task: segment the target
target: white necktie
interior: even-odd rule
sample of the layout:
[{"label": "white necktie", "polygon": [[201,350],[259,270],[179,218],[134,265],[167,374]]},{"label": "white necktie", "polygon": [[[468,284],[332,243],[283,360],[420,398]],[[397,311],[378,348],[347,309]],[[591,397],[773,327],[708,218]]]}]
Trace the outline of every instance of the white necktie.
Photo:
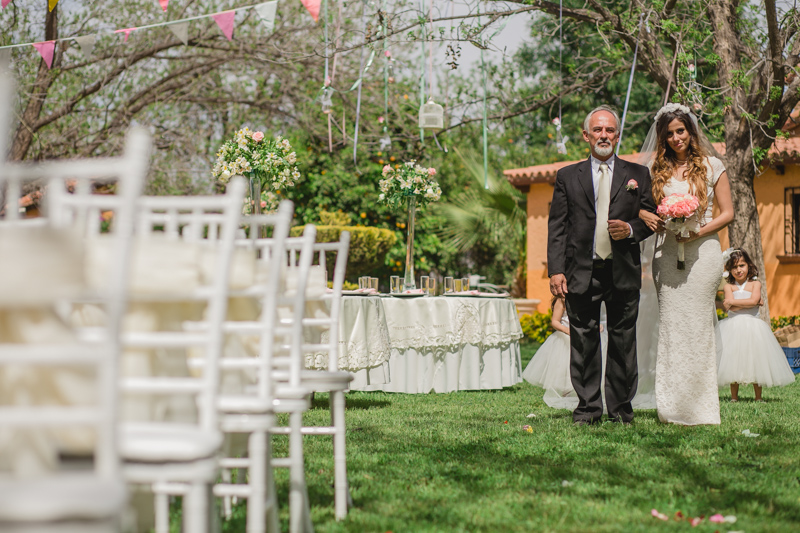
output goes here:
[{"label": "white necktie", "polygon": [[596,209],[595,248],[595,252],[598,257],[605,260],[612,252],[610,236],[608,230],[608,215],[610,199],[610,179],[608,165],[605,163],[601,163],[599,168],[600,174],[598,182]]}]

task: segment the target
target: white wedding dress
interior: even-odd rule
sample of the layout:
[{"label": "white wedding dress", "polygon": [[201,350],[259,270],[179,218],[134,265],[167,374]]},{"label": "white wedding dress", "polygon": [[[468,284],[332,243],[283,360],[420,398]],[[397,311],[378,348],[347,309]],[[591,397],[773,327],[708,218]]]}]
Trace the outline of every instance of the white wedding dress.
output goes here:
[{"label": "white wedding dress", "polygon": [[[684,425],[720,424],[720,415],[716,366],[717,360],[715,330],[716,318],[714,302],[723,267],[719,240],[716,234],[697,239],[685,244],[685,270],[677,270],[677,255],[678,245],[674,235],[668,231],[658,235],[653,263],[654,280],[658,296],[660,322],[655,382],[655,394],[658,413],[660,421]],[[701,225],[710,221],[714,197],[713,186],[725,170],[721,161],[713,156],[706,159],[708,207],[701,219]],[[689,183],[672,179],[664,187],[664,196],[676,193],[689,193]]]}]

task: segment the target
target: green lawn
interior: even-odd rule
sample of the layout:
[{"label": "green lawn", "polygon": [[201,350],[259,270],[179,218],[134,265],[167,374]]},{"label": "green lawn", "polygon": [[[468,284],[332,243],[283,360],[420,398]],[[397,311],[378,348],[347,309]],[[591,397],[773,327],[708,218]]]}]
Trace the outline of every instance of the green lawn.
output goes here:
[{"label": "green lawn", "polygon": [[[654,411],[637,411],[634,425],[626,427],[608,423],[590,427],[572,427],[571,412],[549,409],[542,401],[542,389],[523,383],[505,390],[419,395],[353,392],[347,395],[348,469],[354,505],[345,521],[333,520],[333,469],[330,437],[306,437],[306,470],[315,528],[318,532],[529,531],[739,531],[752,532],[800,531],[800,382],[785,388],[765,389],[766,404],[752,402],[752,387],[744,388],[738,404],[728,404],[729,391],[722,391],[722,424],[718,427],[682,427],[660,424]],[[650,516],[653,507],[672,517],[678,510],[689,516],[720,514],[737,516],[736,524],[713,524],[706,521],[694,529],[687,522],[663,522]],[[282,525],[287,528],[287,473],[278,472]],[[327,397],[318,397],[307,419],[321,423],[327,418]],[[244,531],[243,507],[226,527],[226,531]],[[535,345],[522,348],[525,363],[535,353]],[[285,438],[275,438],[276,450],[285,451]],[[747,428],[761,436],[749,439],[740,433]],[[530,423],[533,434],[521,429]]]}]

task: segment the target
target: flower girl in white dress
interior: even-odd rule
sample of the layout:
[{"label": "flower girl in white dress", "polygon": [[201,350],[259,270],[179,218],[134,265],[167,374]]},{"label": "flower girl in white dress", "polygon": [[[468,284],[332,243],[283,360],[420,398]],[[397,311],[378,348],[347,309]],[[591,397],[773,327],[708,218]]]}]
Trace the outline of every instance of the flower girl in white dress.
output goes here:
[{"label": "flower girl in white dress", "polygon": [[[543,399],[548,406],[553,408],[574,410],[578,403],[578,398],[572,385],[570,374],[570,337],[569,320],[566,312],[564,298],[554,298],[552,306],[553,311],[551,324],[556,331],[550,335],[538,350],[523,372],[522,377],[531,384],[545,388]],[[602,364],[604,369],[607,342],[605,328],[601,325]]]},{"label": "flower girl in white dress", "polygon": [[723,304],[729,317],[719,322],[718,326],[721,345],[718,355],[718,385],[723,386],[730,384],[731,392],[731,402],[738,402],[739,383],[753,383],[756,401],[764,401],[761,396],[762,387],[781,386],[793,383],[795,378],[787,359],[768,325],[759,318],[759,308],[761,301],[761,283],[756,280],[757,270],[746,251],[737,249],[732,251],[724,266],[728,274],[728,283],[724,288],[725,298]]}]

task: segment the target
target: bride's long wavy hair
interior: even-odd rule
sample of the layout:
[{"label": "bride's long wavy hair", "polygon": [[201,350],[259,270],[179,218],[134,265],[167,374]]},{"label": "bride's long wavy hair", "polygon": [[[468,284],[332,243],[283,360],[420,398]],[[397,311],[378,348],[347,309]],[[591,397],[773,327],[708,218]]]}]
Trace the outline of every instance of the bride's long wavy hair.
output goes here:
[{"label": "bride's long wavy hair", "polygon": [[697,197],[700,205],[697,213],[704,213],[708,205],[707,190],[707,170],[705,164],[706,153],[700,143],[697,129],[690,116],[679,110],[664,113],[658,120],[656,126],[657,139],[656,148],[656,154],[651,171],[651,182],[653,198],[657,206],[664,199],[664,186],[672,177],[677,166],[676,152],[670,147],[667,141],[669,124],[676,119],[680,120],[690,135],[687,149],[688,159],[688,168],[685,176],[690,188],[690,193]]}]

